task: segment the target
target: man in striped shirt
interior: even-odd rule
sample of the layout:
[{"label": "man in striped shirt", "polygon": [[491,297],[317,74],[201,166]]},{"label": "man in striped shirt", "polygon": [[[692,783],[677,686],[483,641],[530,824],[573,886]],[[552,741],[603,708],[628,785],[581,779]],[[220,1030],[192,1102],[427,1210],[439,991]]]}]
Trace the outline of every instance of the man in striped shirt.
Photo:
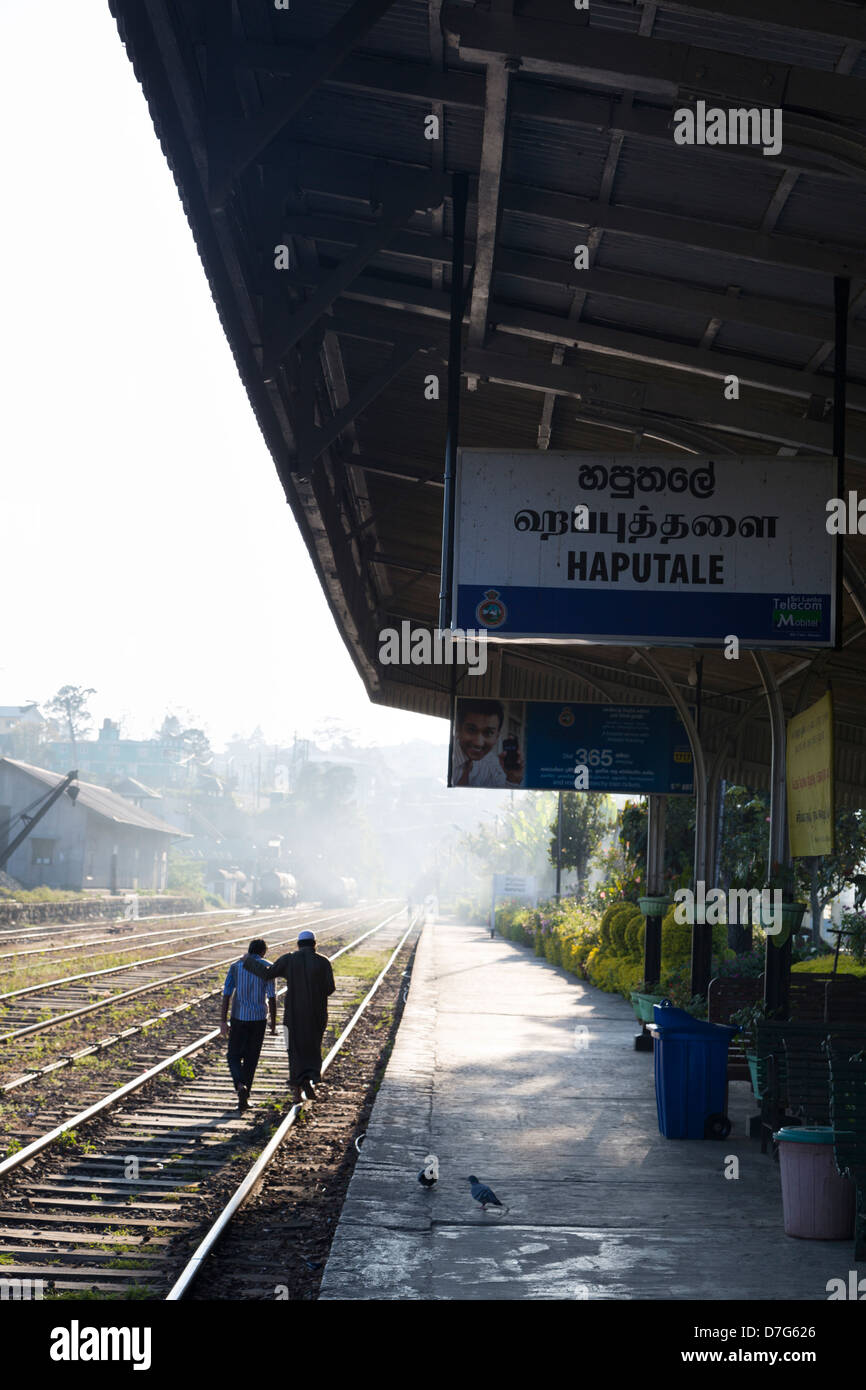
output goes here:
[{"label": "man in striped shirt", "polygon": [[[275,988],[273,982],[259,979],[239,960],[230,966],[224,985],[220,1031],[222,1036],[229,1038],[227,1057],[230,1073],[238,1094],[238,1110],[242,1114],[247,1107],[253,1079],[263,1043],[266,1023],[269,1014],[271,1035],[275,1033],[276,1019]],[[260,938],[249,943],[249,954],[263,960],[267,952],[267,943]],[[229,1001],[234,996],[230,1030],[227,1020]]]}]

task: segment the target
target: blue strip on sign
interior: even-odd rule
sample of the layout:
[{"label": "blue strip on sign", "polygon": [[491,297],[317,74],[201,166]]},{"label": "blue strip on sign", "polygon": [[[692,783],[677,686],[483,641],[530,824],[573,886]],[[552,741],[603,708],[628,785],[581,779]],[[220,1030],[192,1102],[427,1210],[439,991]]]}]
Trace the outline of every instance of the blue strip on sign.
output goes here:
[{"label": "blue strip on sign", "polygon": [[456,627],[486,629],[493,635],[549,636],[633,640],[649,638],[693,643],[723,640],[732,635],[747,643],[831,645],[830,625],[831,601],[830,595],[740,593],[736,594],[669,592],[563,590],[550,587],[459,585]]}]

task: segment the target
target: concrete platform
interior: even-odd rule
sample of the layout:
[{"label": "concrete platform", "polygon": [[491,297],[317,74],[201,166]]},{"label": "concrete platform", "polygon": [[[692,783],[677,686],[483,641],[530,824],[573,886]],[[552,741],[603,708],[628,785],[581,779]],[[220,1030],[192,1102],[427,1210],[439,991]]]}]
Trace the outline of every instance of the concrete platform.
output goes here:
[{"label": "concrete platform", "polygon": [[[658,1134],[651,1055],[633,1051],[634,1020],[630,1004],[587,985],[481,928],[442,924],[427,927],[418,949],[408,1003],[335,1236],[319,1296],[326,1300],[671,1299],[827,1300],[826,1282],[853,1270],[853,1243],[789,1239],[783,1233],[779,1168],[747,1135],[747,1120],[756,1109],[748,1082],[731,1084],[729,1107],[735,1130],[726,1141],[669,1141]],[[489,1183],[509,1207],[508,1213],[482,1212],[469,1194],[469,1172]],[[430,1192],[415,1181],[427,1152],[440,1157],[440,1181]],[[739,1178],[725,1178],[731,1155],[739,1159]]]}]

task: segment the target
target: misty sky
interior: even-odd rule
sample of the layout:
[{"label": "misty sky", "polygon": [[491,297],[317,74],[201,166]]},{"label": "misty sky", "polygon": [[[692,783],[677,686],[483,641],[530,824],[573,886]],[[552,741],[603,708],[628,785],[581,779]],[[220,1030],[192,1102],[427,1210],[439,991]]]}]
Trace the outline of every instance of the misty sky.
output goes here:
[{"label": "misty sky", "polygon": [[334,625],[228,350],[184,213],[138,86],[104,0],[0,0],[0,117],[6,210],[0,229],[0,369],[4,401],[0,419],[0,571],[4,597],[0,662],[0,705],[47,699],[64,682],[96,687],[93,714],[122,719],[126,733],[147,737],[169,707],[198,716],[216,743],[260,724],[270,741],[310,732],[326,716],[340,718],[366,741],[393,742],[417,736],[441,742],[445,775],[446,722],[371,706]]}]

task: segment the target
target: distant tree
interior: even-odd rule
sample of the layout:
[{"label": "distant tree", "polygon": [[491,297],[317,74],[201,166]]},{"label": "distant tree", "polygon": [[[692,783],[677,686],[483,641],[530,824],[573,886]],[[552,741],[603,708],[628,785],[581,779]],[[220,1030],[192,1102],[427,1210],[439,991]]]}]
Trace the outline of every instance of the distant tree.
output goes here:
[{"label": "distant tree", "polygon": [[[585,885],[590,860],[597,851],[605,833],[609,828],[612,818],[613,804],[605,793],[567,792],[563,796],[562,839],[562,867],[576,870],[581,888]],[[551,864],[556,865],[558,845],[558,815],[550,826],[549,860]]]},{"label": "distant tree", "polygon": [[[666,805],[664,870],[668,882],[691,876],[694,857],[694,803],[691,797],[668,797]],[[648,824],[648,805],[645,800],[641,802],[626,802],[620,817],[619,838],[621,849],[634,875],[643,875],[646,867]]]},{"label": "distant tree", "polygon": [[87,701],[96,691],[91,688],[64,685],[46,705],[46,710],[63,724],[68,731],[73,750],[73,761],[77,761],[77,739],[89,732],[92,726],[92,717],[87,707]]},{"label": "distant tree", "polygon": [[521,875],[549,876],[548,846],[550,819],[555,810],[555,794],[547,792],[527,792],[507,811],[498,817],[494,825],[486,824],[466,837],[465,845],[470,854],[479,861],[487,872],[504,872]]},{"label": "distant tree", "polygon": [[830,855],[804,857],[795,861],[798,885],[809,896],[812,924],[812,941],[816,946],[820,940],[820,922],[824,908],[860,874],[866,858],[866,812],[860,809],[838,811],[835,820],[835,852]]},{"label": "distant tree", "polygon": [[209,740],[206,734],[201,728],[192,727],[182,730],[183,745],[191,752],[198,762],[207,763],[211,760],[213,755]]}]

